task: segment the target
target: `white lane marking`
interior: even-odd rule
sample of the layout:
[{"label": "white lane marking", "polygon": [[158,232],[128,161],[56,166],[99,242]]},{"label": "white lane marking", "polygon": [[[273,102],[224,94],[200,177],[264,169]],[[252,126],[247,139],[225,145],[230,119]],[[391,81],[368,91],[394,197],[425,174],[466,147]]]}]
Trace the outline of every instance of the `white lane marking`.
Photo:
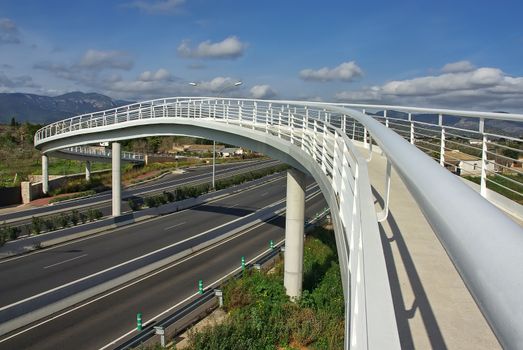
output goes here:
[{"label": "white lane marking", "polygon": [[182,222],[177,224],[164,228],[164,230],[169,230],[176,227],[186,224],[186,222]]},{"label": "white lane marking", "polygon": [[154,254],[171,248],[182,244],[188,241],[193,239],[204,235],[214,230],[219,229],[225,226],[254,215],[260,211],[272,206],[282,203],[286,199],[282,199],[266,206],[262,208],[257,211],[243,217],[240,217],[216,227],[201,233],[164,247],[121,263],[84,277],[78,279],[65,284],[29,297],[6,306],[0,308],[0,312],[4,310],[17,305],[37,298],[44,295],[49,294],[56,291],[70,286],[80,282],[107,272],[129,264],[136,261]]},{"label": "white lane marking", "polygon": [[[145,326],[161,317],[192,298],[193,298],[200,294],[197,292],[188,297],[182,301],[163,311],[149,320],[142,324]],[[136,328],[134,328],[129,331],[121,336],[100,348],[99,350],[104,350],[112,346],[121,340],[127,337],[136,332]],[[242,267],[237,267],[227,274],[226,275],[207,285],[205,289],[209,289],[218,284],[225,279],[239,271]],[[252,263],[257,260],[264,255],[268,253],[272,249],[267,249],[255,257],[247,261],[246,264]],[[256,226],[233,238],[237,238],[246,233],[258,227],[258,224]],[[283,239],[277,243],[277,245],[281,244],[285,240]],[[266,221],[269,222],[273,220],[273,219]],[[216,247],[222,244],[217,245]]]},{"label": "white lane marking", "polygon": [[227,207],[229,208],[234,208],[240,205],[239,203],[232,206]]},{"label": "white lane marking", "polygon": [[267,190],[266,192],[264,192],[260,195],[263,197],[267,195],[268,194]]},{"label": "white lane marking", "polygon": [[[126,230],[130,228],[135,228],[142,225],[146,225],[150,223],[150,219],[145,221],[138,222],[128,226],[124,226],[114,229],[110,229],[101,233],[66,242],[41,250],[37,250],[30,253],[0,260],[0,264],[6,263],[21,259],[38,254],[63,247],[69,245],[77,243],[117,232]],[[229,194],[223,197],[218,198],[193,207],[168,214],[158,217],[153,218],[152,220],[164,220],[172,216],[178,215],[192,209],[200,206],[219,202],[226,199],[244,194],[249,191],[258,189],[262,187],[278,181],[286,179],[283,177],[276,177],[267,182],[255,185],[239,192]]]},{"label": "white lane marking", "polygon": [[89,254],[84,254],[73,258],[68,259],[54,264],[43,267],[43,269],[45,269],[56,266],[72,261],[86,256]]},{"label": "white lane marking", "polygon": [[[173,264],[163,268],[155,272],[141,278],[129,284],[125,285],[106,294],[100,296],[92,300],[52,317],[12,335],[6,338],[0,340],[0,343],[4,342],[19,335],[27,332],[42,325],[75,311],[83,307],[109,296],[140,282],[156,275],[181,264],[191,259],[215,248],[243,235],[264,224],[263,222],[235,236],[231,237],[213,246],[203,249],[203,250],[181,260]],[[159,315],[162,315],[178,306],[193,297],[199,293],[195,293]],[[229,274],[210,284],[208,288],[238,271],[241,267],[234,270]],[[131,331],[109,344],[100,349],[100,350],[104,349],[121,339],[135,331],[135,327]],[[310,195],[306,200],[309,200],[322,193],[318,191]],[[265,252],[250,260],[249,263],[256,260],[268,251],[267,249]],[[155,319],[153,318],[145,323],[146,324]],[[285,240],[282,240],[276,244],[279,244]],[[267,221],[271,221],[275,218],[273,218]]]}]

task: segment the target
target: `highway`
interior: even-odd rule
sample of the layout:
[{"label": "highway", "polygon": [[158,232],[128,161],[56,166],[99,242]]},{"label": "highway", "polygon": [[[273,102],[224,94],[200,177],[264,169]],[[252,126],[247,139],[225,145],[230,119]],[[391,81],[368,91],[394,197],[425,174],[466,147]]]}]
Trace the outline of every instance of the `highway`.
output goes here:
[{"label": "highway", "polygon": [[[31,208],[8,213],[0,215],[0,222],[23,224],[29,223],[32,216],[37,216],[53,214],[62,211],[83,208],[96,208],[101,209],[104,215],[109,215],[111,206],[111,191],[105,191],[87,198],[82,198],[58,203],[48,206]],[[184,174],[168,174],[159,179],[142,184],[138,184],[127,188],[122,191],[122,197],[124,200],[131,197],[140,196],[161,192],[165,190],[172,191],[175,187],[187,184],[210,182],[211,176],[211,166],[189,167]],[[276,160],[256,160],[247,162],[218,164],[216,166],[216,177],[217,179],[244,172],[272,166],[279,164]],[[128,209],[126,203],[123,209]]]},{"label": "highway", "polygon": [[[72,282],[117,265],[125,267],[110,270],[105,278],[114,278],[120,274],[151,262],[151,253],[161,249],[158,259],[183,248],[181,242],[203,233],[201,240],[223,234],[219,227],[229,222],[236,221],[284,198],[285,179],[283,178],[271,183],[202,206],[124,228],[76,242],[43,251],[0,264],[0,277],[5,283],[0,291],[0,315],[6,319],[14,316],[7,311],[27,312],[32,307],[40,307],[39,302],[50,302],[54,299],[34,299],[20,303],[13,307],[5,307],[53,289],[59,290],[48,294],[61,298],[70,293],[75,293],[86,287],[85,283],[76,284]],[[224,271],[239,263],[239,257],[233,254],[239,249],[244,250],[242,254],[249,258],[267,247],[269,240],[281,238],[283,233],[283,219],[277,219],[229,242],[192,258],[185,264],[208,265],[198,278],[190,273],[194,268],[185,267],[172,284],[173,277],[165,277],[176,295],[192,294],[195,281],[202,278],[209,281],[222,275]],[[85,323],[75,320],[73,328],[67,319],[72,316],[82,319],[91,307],[98,307],[98,311],[86,318],[91,321],[101,316],[111,319],[112,307],[101,306],[114,295],[88,305],[44,325],[37,327],[5,341],[0,340],[0,349],[29,348],[33,345],[42,348],[42,336],[46,338],[50,349],[60,346],[71,347],[71,343],[59,345],[55,342],[68,341],[75,338],[64,337],[56,328],[50,334],[47,327],[65,327],[69,330],[81,333]],[[182,264],[121,291],[121,307],[133,306],[133,300],[123,301],[133,296],[128,291],[139,286],[147,290],[156,290],[159,286],[154,281],[157,276],[177,270]],[[90,344],[96,338],[98,345],[86,345],[85,348],[99,347],[116,335],[119,323],[130,328],[124,318],[107,328],[111,330],[105,337],[93,337],[91,331],[84,328],[85,344]],[[152,293],[150,304],[146,304],[147,315],[152,315],[167,304],[176,303],[178,299],[159,300],[161,293],[154,297]],[[308,212],[314,214],[326,205],[319,195],[314,198]],[[101,282],[98,277],[85,279],[95,284]],[[72,283],[66,294],[60,287]],[[102,309],[110,314],[103,316]],[[197,261],[207,255],[207,260]],[[220,249],[224,252],[214,256]],[[141,259],[144,255],[148,255],[148,259]],[[188,288],[188,283],[194,284]],[[39,339],[38,344],[33,341]]]}]

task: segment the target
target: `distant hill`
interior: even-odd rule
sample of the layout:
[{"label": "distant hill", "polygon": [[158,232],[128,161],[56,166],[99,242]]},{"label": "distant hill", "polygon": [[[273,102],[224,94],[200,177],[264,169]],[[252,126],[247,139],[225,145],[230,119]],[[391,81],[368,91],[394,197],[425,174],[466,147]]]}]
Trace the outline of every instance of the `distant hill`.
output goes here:
[{"label": "distant hill", "polygon": [[6,124],[10,122],[13,117],[19,122],[28,122],[44,124],[80,114],[83,114],[108,109],[131,103],[127,101],[115,100],[107,96],[101,94],[95,93],[72,92],[62,95],[53,97],[22,93],[0,93],[0,123]]}]

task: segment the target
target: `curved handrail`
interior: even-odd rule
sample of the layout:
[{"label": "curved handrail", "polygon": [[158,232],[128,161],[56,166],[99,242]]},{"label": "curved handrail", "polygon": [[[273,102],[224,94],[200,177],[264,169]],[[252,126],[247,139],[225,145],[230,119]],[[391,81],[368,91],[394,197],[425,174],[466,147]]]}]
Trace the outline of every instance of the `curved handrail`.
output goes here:
[{"label": "curved handrail", "polygon": [[[341,246],[341,265],[347,274],[344,281],[351,329],[350,347],[369,347],[373,340],[369,335],[375,325],[370,322],[372,305],[365,297],[371,294],[362,281],[374,277],[365,262],[369,256],[376,257],[382,248],[370,243],[376,236],[376,214],[368,203],[372,203],[365,161],[349,140],[347,126],[357,123],[365,129],[365,139],[368,132],[393,165],[427,218],[503,346],[512,347],[523,342],[522,336],[516,328],[523,320],[523,305],[519,296],[523,283],[520,268],[523,264],[523,236],[521,228],[472,190],[398,135],[374,119],[343,104],[336,104],[296,101],[281,101],[200,97],[187,97],[154,100],[97,113],[70,118],[42,128],[35,134],[35,146],[45,149],[45,143],[87,132],[102,132],[110,128],[140,125],[151,119],[165,120],[169,118],[180,119],[200,118],[213,123],[224,123],[266,133],[289,142],[311,157],[331,186],[337,200],[330,204],[331,210],[337,209],[344,230],[343,241],[337,241]],[[410,108],[404,106],[403,110],[443,113],[473,117],[482,116],[494,119],[523,120],[521,115]],[[391,294],[382,292],[376,294],[385,301]],[[508,273],[498,273],[502,266]],[[496,239],[492,240],[492,232],[496,232]],[[373,106],[378,108],[391,106]]]}]

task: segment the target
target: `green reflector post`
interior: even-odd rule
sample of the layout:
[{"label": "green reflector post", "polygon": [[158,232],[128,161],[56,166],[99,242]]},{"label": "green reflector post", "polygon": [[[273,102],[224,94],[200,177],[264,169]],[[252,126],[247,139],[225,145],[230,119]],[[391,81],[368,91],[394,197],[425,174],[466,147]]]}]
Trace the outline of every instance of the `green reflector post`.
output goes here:
[{"label": "green reflector post", "polygon": [[274,249],[274,244],[273,240],[270,240],[270,249]]},{"label": "green reflector post", "polygon": [[204,281],[200,280],[198,282],[198,292],[199,294],[203,294],[203,282]]},{"label": "green reflector post", "polygon": [[142,330],[142,313],[137,313],[136,319],[137,323],[137,330],[140,331]]},{"label": "green reflector post", "polygon": [[245,270],[245,258],[243,255],[241,258],[241,264],[242,270]]}]

